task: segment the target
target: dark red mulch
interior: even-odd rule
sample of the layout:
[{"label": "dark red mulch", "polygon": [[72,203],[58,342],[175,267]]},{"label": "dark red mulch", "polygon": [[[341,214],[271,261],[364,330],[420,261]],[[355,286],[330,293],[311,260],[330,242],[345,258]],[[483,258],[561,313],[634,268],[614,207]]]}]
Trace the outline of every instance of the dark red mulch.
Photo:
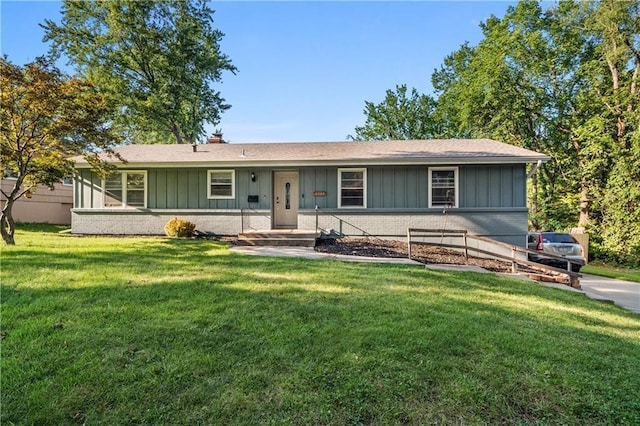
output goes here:
[{"label": "dark red mulch", "polygon": [[[316,251],[328,253],[374,257],[407,258],[407,246],[406,242],[373,238],[340,238],[333,240],[323,240],[315,247]],[[465,258],[461,253],[441,247],[421,245],[412,245],[412,259],[428,264],[450,264],[465,265]],[[469,265],[478,266],[493,272],[511,272],[511,264],[506,262],[469,256]]]}]

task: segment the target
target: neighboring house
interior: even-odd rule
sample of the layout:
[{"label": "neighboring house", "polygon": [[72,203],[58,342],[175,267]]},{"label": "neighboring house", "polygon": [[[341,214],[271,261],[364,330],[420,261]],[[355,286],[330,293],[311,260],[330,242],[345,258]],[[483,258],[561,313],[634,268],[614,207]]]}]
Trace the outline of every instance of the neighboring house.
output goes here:
[{"label": "neighboring house", "polygon": [[82,158],[77,158],[75,181],[75,206],[72,212],[72,232],[82,234],[162,234],[164,225],[174,216],[195,222],[198,230],[231,236],[249,230],[287,229],[316,230],[334,230],[350,235],[406,236],[407,227],[461,229],[520,245],[524,244],[528,219],[526,180],[526,164],[549,160],[546,155],[488,139],[355,142],[244,144],[211,143],[200,145],[128,145],[116,150],[127,163],[109,159],[118,165],[118,172],[105,180],[99,178]]},{"label": "neighboring house", "polygon": [[[24,196],[15,201],[12,210],[12,216],[16,222],[27,223],[41,223],[62,224],[69,225],[71,222],[71,209],[73,205],[73,185],[71,178],[56,184],[51,188],[39,184],[34,192],[29,193],[28,197]],[[9,193],[13,188],[15,183],[15,179],[10,177],[4,177],[1,181],[1,188],[5,193]],[[6,202],[6,197],[0,193],[0,203],[3,209]]]}]

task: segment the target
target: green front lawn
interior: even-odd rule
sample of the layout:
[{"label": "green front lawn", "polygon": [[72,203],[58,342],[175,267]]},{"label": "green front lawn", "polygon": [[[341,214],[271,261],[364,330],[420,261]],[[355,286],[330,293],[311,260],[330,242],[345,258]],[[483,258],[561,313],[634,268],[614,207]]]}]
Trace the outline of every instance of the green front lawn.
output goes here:
[{"label": "green front lawn", "polygon": [[1,367],[1,424],[36,424],[478,424],[640,424],[640,317],[619,307],[597,302],[578,294],[487,274],[429,271],[419,267],[251,257],[233,254],[219,242],[154,238],[80,238],[48,232],[55,228],[27,228],[16,235],[17,246],[2,248]]},{"label": "green front lawn", "polygon": [[592,262],[582,267],[581,272],[596,275],[640,283],[640,270],[620,268],[597,262]]}]

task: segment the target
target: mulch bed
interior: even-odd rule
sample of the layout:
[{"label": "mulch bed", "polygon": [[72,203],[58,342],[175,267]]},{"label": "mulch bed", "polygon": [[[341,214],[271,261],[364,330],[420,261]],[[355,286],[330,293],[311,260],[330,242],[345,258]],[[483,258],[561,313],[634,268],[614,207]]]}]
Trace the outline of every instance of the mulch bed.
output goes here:
[{"label": "mulch bed", "polygon": [[[356,238],[346,237],[344,238],[322,240],[315,248],[316,251],[337,254],[376,257],[407,258],[407,243],[393,240],[385,240],[374,238]],[[412,245],[412,259],[428,264],[446,264],[465,265],[464,255],[458,252],[441,247],[421,245]],[[507,262],[469,256],[469,265],[478,266],[493,272],[511,272],[511,264]]]},{"label": "mulch bed", "polygon": [[[353,237],[320,239],[315,247],[315,251],[326,253],[370,257],[408,258],[407,243],[395,240],[385,240],[377,238]],[[412,259],[427,264],[441,264],[466,265],[464,255],[456,251],[441,247],[414,244],[412,248]],[[496,273],[511,273],[511,263],[492,259],[474,257],[470,255],[468,265],[477,266]],[[547,281],[558,282],[555,277],[539,276],[540,271],[532,268],[519,265],[518,270],[529,274],[530,278],[540,281]],[[218,239],[236,245],[237,237],[223,237]]]}]

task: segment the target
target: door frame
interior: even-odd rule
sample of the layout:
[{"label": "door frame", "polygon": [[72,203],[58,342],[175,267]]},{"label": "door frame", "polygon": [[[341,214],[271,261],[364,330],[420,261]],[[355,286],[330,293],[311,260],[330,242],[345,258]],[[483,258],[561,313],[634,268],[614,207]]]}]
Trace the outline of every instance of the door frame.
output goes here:
[{"label": "door frame", "polygon": [[[298,169],[284,169],[280,170],[273,170],[272,175],[272,201],[271,199],[272,207],[272,229],[298,229],[298,223],[300,192],[300,180],[299,178],[300,174]],[[291,213],[295,218],[295,224],[288,224],[282,225],[278,223],[278,216],[276,211],[277,183],[277,177],[279,173],[286,174],[295,174],[295,178],[291,179],[296,181],[294,186],[296,191],[290,195],[294,201],[291,206],[295,206],[294,210],[296,211]]]}]

